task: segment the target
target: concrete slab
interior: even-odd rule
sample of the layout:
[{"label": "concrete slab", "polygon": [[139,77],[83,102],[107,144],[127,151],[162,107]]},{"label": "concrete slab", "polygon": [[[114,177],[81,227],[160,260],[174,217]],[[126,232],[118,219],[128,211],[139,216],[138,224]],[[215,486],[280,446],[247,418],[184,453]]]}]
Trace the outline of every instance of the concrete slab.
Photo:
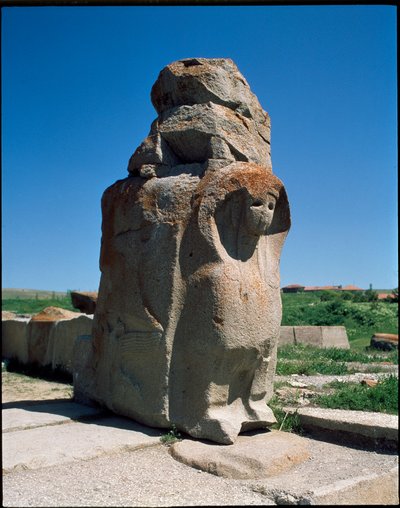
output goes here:
[{"label": "concrete slab", "polygon": [[[398,457],[396,453],[378,453],[357,447],[334,444],[324,440],[275,431],[247,433],[240,436],[236,444],[227,446],[187,439],[173,446],[188,454],[189,460],[182,463],[172,458],[172,449],[160,444],[159,437],[167,431],[145,427],[128,419],[115,416],[96,416],[98,409],[71,402],[47,401],[43,403],[12,402],[5,404],[3,423],[3,483],[3,494],[6,499],[5,506],[102,506],[139,506],[242,505],[254,504],[263,505],[299,504],[336,505],[398,505]],[[340,434],[342,428],[354,428],[373,439],[382,435],[391,440],[397,439],[397,416],[363,412],[304,408],[298,411],[310,415],[314,409],[319,413],[319,421],[335,421],[339,427],[331,429],[334,435]],[[202,471],[195,462],[200,458],[203,463]],[[78,418],[89,419],[85,422],[72,421]]]},{"label": "concrete slab", "polygon": [[362,446],[371,449],[377,449],[398,450],[398,416],[383,413],[355,411],[335,409],[313,408],[305,407],[307,408],[283,408],[290,413],[297,412],[302,427],[313,435],[331,441],[345,443]]},{"label": "concrete slab", "polygon": [[[396,454],[377,453],[330,443],[301,436],[295,436],[309,452],[310,458],[268,477],[257,479],[234,479],[216,476],[188,466],[172,458],[167,447],[159,444],[158,436],[151,436],[151,430],[122,418],[112,417],[96,420],[95,424],[73,423],[5,433],[3,439],[3,464],[8,474],[3,475],[3,502],[5,506],[157,506],[263,505],[301,504],[334,505],[398,505],[398,458]],[[16,449],[20,455],[26,446],[29,450],[18,461],[18,455],[14,460],[14,467],[10,468],[10,457]],[[222,454],[233,446],[212,445],[220,448]],[[13,438],[19,445],[11,449],[9,438]],[[234,461],[241,457],[233,457]]]},{"label": "concrete slab", "polygon": [[6,409],[2,409],[2,428],[3,432],[8,432],[18,430],[25,430],[33,428],[59,424],[75,420],[85,419],[100,414],[100,410],[96,408],[72,402],[66,402],[38,402],[34,404],[30,404],[12,403],[6,404]]},{"label": "concrete slab", "polygon": [[280,326],[280,331],[279,346],[290,344],[291,345],[295,344],[294,328],[293,326]]},{"label": "concrete slab", "polygon": [[315,505],[399,505],[399,499],[398,494],[399,488],[398,481],[399,473],[398,466],[386,471],[374,472],[346,480],[338,481],[328,486],[321,487],[314,490],[311,499]]},{"label": "concrete slab", "polygon": [[26,430],[20,430],[3,433],[2,439],[3,443],[3,472],[24,469],[33,469],[82,460],[91,459],[106,454],[121,452],[125,450],[133,450],[158,444],[161,431],[148,428],[124,418],[111,416],[98,419],[89,423],[73,422],[62,425],[45,426]]},{"label": "concrete slab", "polygon": [[318,347],[322,347],[322,334],[320,326],[295,326],[294,329],[295,344],[299,344],[310,345]]},{"label": "concrete slab", "polygon": [[295,466],[282,474],[266,479],[246,482],[254,491],[262,493],[279,505],[376,505],[398,505],[399,500],[398,479],[398,455],[393,453],[383,453],[331,443],[303,436],[301,437],[308,442],[311,452],[311,459]]},{"label": "concrete slab", "polygon": [[177,460],[197,469],[226,478],[239,479],[250,479],[265,478],[276,475],[281,474],[295,465],[310,458],[310,451],[304,440],[297,435],[276,431],[269,431],[250,435],[239,435],[235,443],[228,446],[207,442],[197,441],[189,439],[173,444],[171,448],[171,455]]},{"label": "concrete slab", "polygon": [[322,347],[328,348],[333,347],[344,349],[350,349],[350,345],[348,339],[346,328],[343,326],[321,326],[322,340]]}]

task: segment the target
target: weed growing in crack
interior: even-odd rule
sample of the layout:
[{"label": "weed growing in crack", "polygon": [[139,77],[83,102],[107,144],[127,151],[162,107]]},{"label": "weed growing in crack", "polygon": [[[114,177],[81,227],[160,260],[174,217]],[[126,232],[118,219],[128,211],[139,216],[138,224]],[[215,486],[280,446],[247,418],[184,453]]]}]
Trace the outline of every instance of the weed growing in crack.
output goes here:
[{"label": "weed growing in crack", "polygon": [[182,439],[181,435],[174,424],[173,423],[171,430],[166,434],[160,437],[160,441],[164,444],[169,445],[173,444],[173,443]]}]

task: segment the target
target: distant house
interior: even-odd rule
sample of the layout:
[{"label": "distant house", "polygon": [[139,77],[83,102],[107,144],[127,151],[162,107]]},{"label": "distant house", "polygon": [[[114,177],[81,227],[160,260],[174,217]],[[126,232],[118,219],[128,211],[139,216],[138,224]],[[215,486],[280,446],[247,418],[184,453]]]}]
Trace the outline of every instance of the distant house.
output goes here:
[{"label": "distant house", "polygon": [[307,292],[325,291],[338,290],[342,290],[342,286],[341,285],[335,286],[331,285],[333,286],[309,286],[304,288],[304,291]]},{"label": "distant house", "polygon": [[386,300],[388,298],[394,299],[395,297],[395,295],[391,293],[379,293],[377,296],[378,300]]},{"label": "distant house", "polygon": [[344,291],[348,291],[355,292],[362,291],[364,290],[356,286],[352,285],[345,285],[347,286],[343,286],[342,289]]},{"label": "distant house", "polygon": [[282,287],[282,292],[285,293],[295,293],[303,291],[305,287],[301,285],[296,284],[292,284],[284,287]]},{"label": "distant house", "polygon": [[283,293],[295,293],[303,291],[306,292],[331,291],[339,291],[360,292],[364,290],[354,285],[348,285],[344,286],[340,285],[320,286],[305,286],[297,284],[293,284],[281,288]]}]

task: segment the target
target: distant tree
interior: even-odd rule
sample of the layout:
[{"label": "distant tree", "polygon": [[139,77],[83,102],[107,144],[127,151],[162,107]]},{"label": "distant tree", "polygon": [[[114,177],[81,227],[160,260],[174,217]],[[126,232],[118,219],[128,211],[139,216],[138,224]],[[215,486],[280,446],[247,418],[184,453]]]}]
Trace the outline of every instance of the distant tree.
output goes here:
[{"label": "distant tree", "polygon": [[392,294],[387,296],[386,300],[392,303],[398,303],[398,287],[392,290]]},{"label": "distant tree", "polygon": [[352,292],[344,290],[340,294],[340,296],[343,300],[352,301],[354,300],[354,296]]},{"label": "distant tree", "polygon": [[373,302],[378,300],[378,293],[372,289],[369,289],[364,292],[365,301],[368,302]]},{"label": "distant tree", "polygon": [[331,290],[324,290],[319,293],[320,300],[321,302],[330,301],[339,298],[340,296],[339,292]]}]

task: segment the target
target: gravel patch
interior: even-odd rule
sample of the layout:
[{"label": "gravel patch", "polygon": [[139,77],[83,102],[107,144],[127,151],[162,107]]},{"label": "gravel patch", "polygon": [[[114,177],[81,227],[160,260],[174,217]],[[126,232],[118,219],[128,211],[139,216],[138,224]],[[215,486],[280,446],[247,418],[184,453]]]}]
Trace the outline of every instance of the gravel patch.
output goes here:
[{"label": "gravel patch", "polygon": [[166,446],[161,445],[156,447],[57,466],[8,474],[3,477],[3,506],[34,506],[38,507],[45,506],[160,506],[261,505],[275,504],[261,493],[254,492],[250,486],[237,483],[185,466],[172,458]]},{"label": "gravel patch", "polygon": [[294,374],[290,376],[280,376],[278,375],[274,377],[274,382],[288,382],[293,381],[300,382],[308,386],[313,386],[317,388],[321,388],[325,385],[335,381],[347,383],[360,383],[362,380],[367,379],[379,380],[387,377],[391,375],[398,377],[398,371],[394,372],[367,373],[363,372],[346,375],[319,375],[311,376]]}]

